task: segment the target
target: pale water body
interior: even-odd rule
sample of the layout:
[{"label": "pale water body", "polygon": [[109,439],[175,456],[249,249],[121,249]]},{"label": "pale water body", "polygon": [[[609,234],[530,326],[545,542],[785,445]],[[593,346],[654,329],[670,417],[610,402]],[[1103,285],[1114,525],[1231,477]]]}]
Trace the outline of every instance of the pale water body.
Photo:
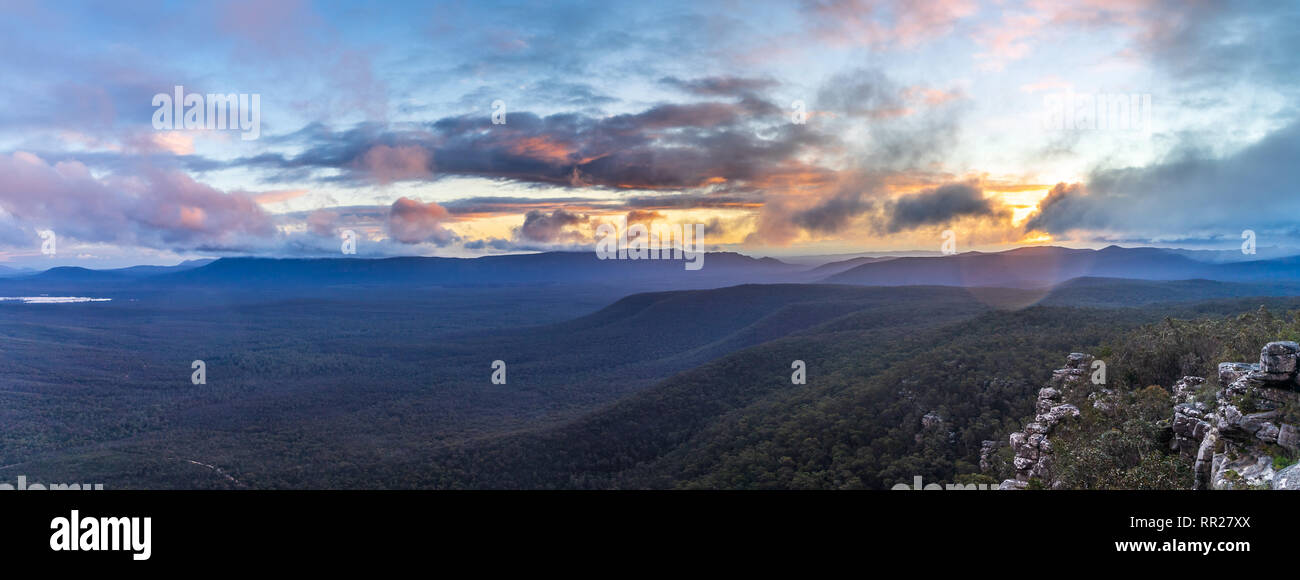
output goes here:
[{"label": "pale water body", "polygon": [[28,297],[0,297],[0,302],[20,302],[26,304],[52,304],[71,303],[94,302],[102,302],[111,301],[111,298],[71,297],[33,296]]}]

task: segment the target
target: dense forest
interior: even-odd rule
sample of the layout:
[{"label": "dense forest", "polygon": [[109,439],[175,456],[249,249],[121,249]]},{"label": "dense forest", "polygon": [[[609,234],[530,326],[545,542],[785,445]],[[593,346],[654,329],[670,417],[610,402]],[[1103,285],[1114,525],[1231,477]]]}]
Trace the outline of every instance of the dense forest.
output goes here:
[{"label": "dense forest", "polygon": [[[100,481],[110,488],[602,488],[879,489],[920,476],[928,481],[981,480],[1001,475],[978,473],[981,442],[1004,439],[1032,413],[1033,396],[1071,351],[1089,351],[1108,360],[1115,386],[1128,396],[1154,398],[1129,424],[1111,425],[1109,416],[1079,423],[1073,476],[1080,487],[1177,487],[1187,474],[1147,437],[1162,418],[1149,385],[1165,388],[1182,374],[1205,374],[1220,360],[1250,360],[1262,341],[1294,337],[1295,318],[1264,314],[1300,308],[1300,298],[1239,297],[1287,290],[1211,283],[1079,280],[1051,292],[933,287],[884,288],[819,285],[756,285],[632,295],[597,309],[601,295],[580,289],[463,291],[300,298],[230,299],[218,306],[179,301],[57,305],[3,305],[0,406],[0,478],[23,474],[40,481]],[[190,362],[206,360],[208,384],[190,385]],[[508,383],[492,384],[490,362],[508,361]],[[1117,428],[1117,444],[1102,448],[1083,445]],[[806,385],[791,382],[793,361],[806,363]]]}]

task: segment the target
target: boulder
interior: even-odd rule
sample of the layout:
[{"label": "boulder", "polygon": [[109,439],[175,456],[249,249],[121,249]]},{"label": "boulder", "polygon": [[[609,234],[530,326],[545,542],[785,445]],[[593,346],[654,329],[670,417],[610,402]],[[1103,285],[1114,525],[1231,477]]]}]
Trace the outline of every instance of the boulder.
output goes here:
[{"label": "boulder", "polygon": [[1061,404],[1051,407],[1048,411],[1037,416],[1035,421],[1046,425],[1049,431],[1066,418],[1071,417],[1080,417],[1080,411],[1074,404]]},{"label": "boulder", "polygon": [[1223,362],[1218,365],[1219,384],[1223,386],[1229,385],[1250,372],[1260,370],[1259,364],[1252,364],[1236,362]]},{"label": "boulder", "polygon": [[[1275,411],[1268,411],[1243,415],[1239,423],[1239,428],[1243,431],[1252,435],[1257,433],[1267,425],[1273,425],[1269,422],[1279,416],[1279,412]],[[1274,425],[1274,441],[1276,437],[1276,428]]]},{"label": "boulder", "polygon": [[1297,368],[1297,354],[1300,350],[1300,344],[1290,341],[1275,341],[1265,345],[1261,351],[1260,360],[1260,371],[1276,376],[1280,375],[1287,376],[1295,375]]},{"label": "boulder", "polygon": [[1265,422],[1258,431],[1255,432],[1255,437],[1260,440],[1269,445],[1276,443],[1279,433],[1279,428],[1270,422]]},{"label": "boulder", "polygon": [[1276,473],[1273,480],[1272,489],[1277,490],[1300,490],[1300,462],[1286,468]]},{"label": "boulder", "polygon": [[1173,437],[1171,443],[1172,449],[1181,453],[1188,458],[1194,458],[1201,441],[1212,426],[1204,419],[1204,404],[1181,403],[1174,407],[1175,414],[1171,426]]},{"label": "boulder", "polygon": [[1045,387],[1039,391],[1035,407],[1037,413],[1041,414],[1046,412],[1059,403],[1060,393],[1057,389],[1050,387]]},{"label": "boulder", "polygon": [[1259,388],[1255,393],[1258,399],[1257,403],[1260,407],[1273,409],[1285,406],[1295,406],[1300,405],[1300,392],[1295,391],[1288,388],[1277,388],[1280,386],[1275,384],[1270,388]]},{"label": "boulder", "polygon": [[1279,432],[1277,436],[1277,444],[1282,447],[1287,449],[1293,453],[1300,452],[1300,431],[1297,431],[1296,427],[1290,424],[1282,424],[1279,428]]},{"label": "boulder", "polygon": [[1193,470],[1194,474],[1194,488],[1199,490],[1210,489],[1212,481],[1212,472],[1214,452],[1218,442],[1218,434],[1217,430],[1212,429],[1201,442],[1197,452]]},{"label": "boulder", "polygon": [[1239,409],[1235,406],[1230,404],[1221,404],[1215,415],[1216,422],[1215,426],[1219,432],[1224,433],[1237,430],[1241,422],[1243,416]]},{"label": "boulder", "polygon": [[1228,489],[1238,489],[1263,486],[1272,487],[1276,474],[1272,465],[1272,458],[1267,455],[1241,455],[1234,459],[1224,454],[1216,454],[1213,461],[1213,489],[1219,490]]},{"label": "boulder", "polygon": [[1090,368],[1090,366],[1095,357],[1084,353],[1070,353],[1067,357],[1066,367],[1070,369],[1076,369],[1081,370]]},{"label": "boulder", "polygon": [[1206,382],[1205,378],[1193,376],[1184,376],[1173,385],[1172,389],[1172,393],[1176,400],[1180,402],[1187,402],[1192,400],[1196,393],[1196,389]]},{"label": "boulder", "polygon": [[1071,353],[1067,358],[1066,367],[1053,371],[1052,384],[1065,387],[1073,385],[1077,383],[1091,371],[1091,364],[1095,357],[1082,353]]}]

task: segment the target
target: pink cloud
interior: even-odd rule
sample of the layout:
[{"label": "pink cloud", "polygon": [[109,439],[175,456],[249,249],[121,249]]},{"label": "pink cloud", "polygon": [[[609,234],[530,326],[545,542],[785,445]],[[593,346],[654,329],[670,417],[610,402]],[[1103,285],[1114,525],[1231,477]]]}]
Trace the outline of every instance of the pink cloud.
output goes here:
[{"label": "pink cloud", "polygon": [[1004,11],[999,22],[976,33],[974,39],[986,49],[975,56],[982,61],[985,69],[1000,70],[1008,63],[1024,58],[1032,52],[1034,43],[1050,37],[1047,32],[1080,27],[1100,27],[1113,26],[1139,40],[1146,40],[1159,35],[1169,24],[1163,19],[1147,14],[1157,3],[1153,0],[1034,0],[1026,4],[1023,11]]},{"label": "pink cloud", "polygon": [[170,153],[176,155],[189,155],[194,153],[194,134],[178,131],[139,131],[127,135],[122,141],[125,149],[130,152],[147,154],[154,153]]},{"label": "pink cloud", "polygon": [[225,193],[194,180],[182,172],[146,169],[137,175],[112,175],[101,178],[94,176],[85,165],[77,162],[60,162],[52,165],[31,153],[17,152],[11,155],[0,155],[0,209],[30,228],[51,228],[59,235],[84,241],[173,249],[242,245],[250,239],[274,236],[275,229],[271,219],[253,198],[243,193]]},{"label": "pink cloud", "polygon": [[938,0],[926,2],[914,2],[903,0],[810,0],[804,4],[809,9],[815,36],[821,41],[837,45],[865,45],[881,47],[892,45],[913,46],[951,32],[956,22],[975,13],[977,4],[972,0]]},{"label": "pink cloud", "polygon": [[274,190],[250,194],[254,200],[261,204],[269,204],[287,201],[298,198],[309,192],[305,189],[296,189],[292,190]]},{"label": "pink cloud", "polygon": [[338,213],[324,209],[320,209],[309,214],[306,219],[306,225],[309,231],[317,235],[325,237],[330,237],[336,235],[337,231],[337,224],[339,217]]},{"label": "pink cloud", "polygon": [[451,219],[450,213],[443,207],[433,202],[425,203],[402,196],[392,204],[388,219],[388,230],[391,237],[399,242],[409,244],[432,242],[441,246],[456,240],[456,235],[442,225]]},{"label": "pink cloud", "polygon": [[370,148],[361,159],[361,166],[368,171],[374,179],[382,183],[388,183],[396,181],[427,178],[432,176],[432,155],[422,147],[412,145],[392,147],[385,145],[377,145]]}]

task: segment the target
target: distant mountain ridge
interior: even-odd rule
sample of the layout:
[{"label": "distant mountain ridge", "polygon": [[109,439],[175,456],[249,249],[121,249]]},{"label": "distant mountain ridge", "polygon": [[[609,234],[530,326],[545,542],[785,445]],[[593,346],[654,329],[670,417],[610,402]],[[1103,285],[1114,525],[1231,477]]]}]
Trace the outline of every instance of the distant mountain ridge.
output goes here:
[{"label": "distant mountain ridge", "polygon": [[907,257],[863,264],[823,279],[827,283],[891,286],[929,285],[1030,287],[1052,285],[1080,277],[1119,278],[1147,280],[1286,281],[1300,279],[1300,256],[1240,262],[1211,263],[1195,260],[1183,252],[1158,248],[1124,248],[1116,246],[1095,250],[1043,246],[1022,248],[996,253],[971,252],[944,257]]},{"label": "distant mountain ridge", "polygon": [[217,260],[211,259],[185,261],[174,266],[165,266],[143,265],[119,268],[99,270],[75,266],[61,266],[52,268],[36,273],[23,273],[26,280],[42,280],[47,281],[74,282],[83,281],[88,282],[136,279],[183,271],[206,266]]},{"label": "distant mountain ridge", "polygon": [[534,254],[518,254],[472,258],[400,257],[376,259],[342,258],[295,259],[249,258],[223,258],[203,267],[158,277],[154,280],[182,283],[222,284],[419,284],[456,285],[577,283],[638,284],[660,282],[667,286],[783,280],[783,276],[803,269],[769,258],[758,259],[729,252],[708,253],[703,256],[703,267],[699,270],[686,270],[684,260],[600,260],[593,252],[549,252]]},{"label": "distant mountain ridge", "polygon": [[1300,256],[1245,261],[1197,260],[1192,252],[1145,247],[1127,248],[1112,246],[1098,250],[1037,246],[992,253],[972,252],[947,256],[860,257],[814,266],[791,264],[772,258],[756,258],[732,252],[706,253],[701,270],[686,270],[684,260],[601,260],[592,252],[554,252],[461,258],[425,257],[359,258],[279,258],[235,257],[206,261],[193,261],[174,266],[142,266],[104,270],[60,266],[36,274],[10,275],[0,278],[0,287],[43,292],[82,287],[127,288],[139,287],[288,288],[339,286],[471,286],[591,284],[640,290],[701,289],[751,283],[821,283],[878,286],[946,286],[1034,288],[1053,286],[1078,278],[1126,279],[1155,281],[1200,279],[1227,282],[1300,282]]}]

